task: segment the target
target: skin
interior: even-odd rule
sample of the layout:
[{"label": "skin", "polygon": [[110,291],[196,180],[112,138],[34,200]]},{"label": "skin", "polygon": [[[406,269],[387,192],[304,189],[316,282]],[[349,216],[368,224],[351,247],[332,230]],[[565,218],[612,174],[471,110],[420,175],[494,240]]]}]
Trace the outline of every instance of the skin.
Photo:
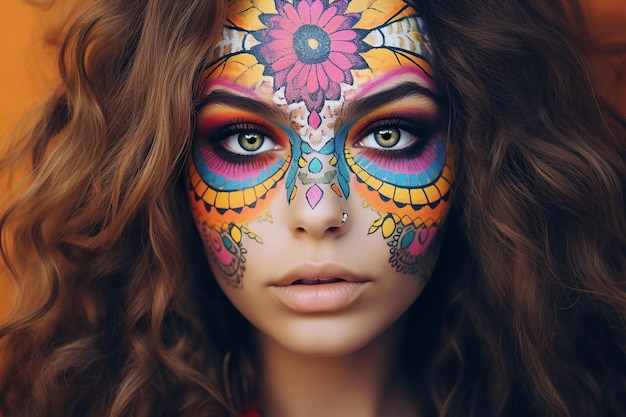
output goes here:
[{"label": "skin", "polygon": [[[233,2],[220,45],[221,57],[209,68],[187,175],[194,220],[202,237],[213,274],[230,301],[257,328],[263,375],[275,375],[264,383],[266,415],[377,415],[385,411],[401,412],[412,408],[397,384],[395,366],[392,359],[402,333],[402,321],[398,321],[422,291],[432,272],[447,212],[451,202],[454,160],[442,133],[428,46],[417,12],[399,0],[342,1],[312,0],[242,0]],[[336,278],[358,281],[359,289],[347,304],[314,304],[296,309],[280,296],[289,284]],[[319,409],[320,404],[336,404],[335,410]],[[330,401],[320,403],[321,387]],[[318,285],[327,289],[337,282]],[[333,397],[338,391],[345,402]],[[358,404],[358,411],[346,404]]]}]

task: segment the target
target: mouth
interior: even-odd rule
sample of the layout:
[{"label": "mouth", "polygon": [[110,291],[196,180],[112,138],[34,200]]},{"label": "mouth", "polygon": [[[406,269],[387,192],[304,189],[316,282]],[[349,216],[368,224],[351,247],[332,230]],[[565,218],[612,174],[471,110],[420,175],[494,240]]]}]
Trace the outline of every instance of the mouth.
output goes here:
[{"label": "mouth", "polygon": [[[271,286],[273,292],[279,302],[290,311],[305,314],[312,313],[337,312],[347,309],[360,298],[371,284],[370,280],[346,273],[340,273],[336,270],[327,274],[323,270],[305,271],[300,269],[297,275],[286,276],[281,282]],[[341,275],[342,279],[336,276]]]},{"label": "mouth", "polygon": [[294,281],[289,285],[312,285],[329,284],[339,282],[346,282],[346,280],[341,278],[333,278],[329,279],[299,279]]},{"label": "mouth", "polygon": [[334,263],[325,263],[321,264],[309,263],[302,263],[290,270],[280,277],[268,283],[269,286],[278,287],[317,286],[321,286],[333,284],[341,284],[370,281],[371,279],[340,264]]}]

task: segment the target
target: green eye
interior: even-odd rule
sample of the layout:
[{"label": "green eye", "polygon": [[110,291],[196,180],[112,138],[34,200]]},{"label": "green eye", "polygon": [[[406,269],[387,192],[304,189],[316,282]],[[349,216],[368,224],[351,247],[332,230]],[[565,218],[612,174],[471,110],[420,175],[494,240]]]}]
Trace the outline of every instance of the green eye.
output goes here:
[{"label": "green eye", "polygon": [[400,140],[401,136],[400,130],[396,128],[387,128],[378,130],[374,134],[374,138],[377,144],[384,148],[389,148],[394,146],[398,144]]},{"label": "green eye", "polygon": [[243,132],[238,135],[238,142],[242,149],[246,151],[251,152],[257,151],[263,146],[264,140],[264,135],[258,132]]}]

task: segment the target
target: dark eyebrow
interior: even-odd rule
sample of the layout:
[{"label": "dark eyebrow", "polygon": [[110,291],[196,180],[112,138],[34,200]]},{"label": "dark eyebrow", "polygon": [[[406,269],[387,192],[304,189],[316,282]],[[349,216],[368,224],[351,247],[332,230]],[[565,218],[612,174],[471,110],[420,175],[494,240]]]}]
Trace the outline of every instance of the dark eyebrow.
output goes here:
[{"label": "dark eyebrow", "polygon": [[224,90],[214,90],[204,97],[198,106],[198,110],[210,104],[220,104],[225,105],[254,113],[265,119],[286,121],[287,115],[277,108],[255,99],[228,92]]},{"label": "dark eyebrow", "polygon": [[396,100],[413,96],[428,97],[438,104],[438,97],[433,91],[421,85],[411,82],[405,82],[394,87],[363,98],[357,99],[347,104],[345,108],[345,118],[348,120],[354,118],[355,116],[369,113],[380,107],[381,105],[392,102]]}]

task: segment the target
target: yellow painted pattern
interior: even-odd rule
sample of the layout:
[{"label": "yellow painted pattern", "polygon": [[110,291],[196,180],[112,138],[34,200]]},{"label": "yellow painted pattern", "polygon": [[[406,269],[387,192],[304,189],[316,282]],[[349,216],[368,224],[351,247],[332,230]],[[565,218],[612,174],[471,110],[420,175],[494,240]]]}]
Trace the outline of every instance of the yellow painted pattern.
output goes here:
[{"label": "yellow painted pattern", "polygon": [[236,25],[240,27],[245,27],[250,30],[259,30],[267,27],[260,21],[259,16],[264,13],[268,13],[273,14],[277,13],[274,0],[244,0],[242,1],[234,1],[230,2],[230,8],[228,14],[231,21]]},{"label": "yellow painted pattern", "polygon": [[412,204],[417,205],[425,205],[429,202],[427,197],[423,189],[421,188],[414,188],[416,189],[411,189],[409,190],[411,201]]},{"label": "yellow painted pattern", "polygon": [[354,27],[358,29],[369,29],[380,26],[386,22],[392,22],[416,13],[412,8],[406,8],[403,12],[399,13],[404,5],[396,2],[391,2],[387,0],[352,0],[346,9],[346,13],[357,13],[361,14],[361,18]]},{"label": "yellow painted pattern", "polygon": [[383,236],[384,238],[388,238],[392,235],[395,230],[396,224],[392,216],[387,216],[384,220],[382,224],[382,230]]},{"label": "yellow painted pattern", "polygon": [[368,51],[362,53],[361,55],[367,62],[374,77],[395,70],[400,66],[408,66],[417,65],[421,68],[428,74],[433,76],[433,71],[431,66],[423,59],[414,55],[409,55],[401,54],[386,48],[373,48]]},{"label": "yellow painted pattern", "polygon": [[256,202],[257,198],[256,194],[252,188],[247,188],[243,190],[244,200],[244,205],[247,206],[251,205],[255,200]]},{"label": "yellow painted pattern", "polygon": [[289,197],[289,201],[292,201],[295,197],[297,193],[297,188],[299,187],[295,186],[294,186],[290,196]]},{"label": "yellow painted pattern", "polygon": [[235,56],[225,61],[219,61],[215,64],[207,69],[207,73],[212,75],[208,79],[225,78],[238,85],[253,90],[259,85],[263,77],[264,66],[258,62],[257,58],[253,55],[248,53],[240,53]]},{"label": "yellow painted pattern", "polygon": [[435,183],[422,188],[409,188],[399,187],[385,182],[372,176],[360,167],[354,160],[350,151],[346,150],[345,153],[347,162],[350,168],[361,181],[374,190],[385,197],[396,201],[403,204],[416,205],[423,205],[432,203],[438,200],[449,190],[454,179],[453,171],[450,167],[455,165],[451,151],[447,156],[442,175],[437,179]]},{"label": "yellow painted pattern", "polygon": [[409,189],[405,188],[396,187],[394,195],[393,200],[403,204],[411,204]]},{"label": "yellow painted pattern", "polygon": [[[200,176],[192,160],[188,165],[188,177],[193,190],[192,204],[197,210],[201,219],[211,226],[217,228],[224,224],[234,223],[243,224],[264,215],[268,208],[269,202],[280,188],[274,185],[283,178],[289,164],[290,158],[287,158],[281,167],[269,178],[261,184],[240,190],[227,191],[217,190],[207,185]],[[222,214],[217,215],[212,211],[206,212],[205,205],[226,211]]]},{"label": "yellow painted pattern", "polygon": [[230,232],[230,234],[233,239],[236,243],[240,243],[242,235],[241,229],[238,227],[234,225],[232,225]]},{"label": "yellow painted pattern", "polygon": [[[389,215],[395,218],[394,224],[399,223],[406,225],[413,223],[416,228],[424,224],[429,225],[441,221],[447,212],[452,199],[445,201],[441,199],[443,194],[449,193],[454,180],[453,169],[455,162],[453,152],[448,152],[442,175],[432,184],[422,188],[410,188],[399,187],[382,181],[369,175],[363,169],[356,175],[362,182],[353,180],[353,186],[357,194],[365,200],[371,208],[382,216],[380,223],[374,223],[370,229],[370,233],[383,226],[383,235],[389,231],[389,226],[385,230],[383,219],[387,219]],[[346,159],[352,169],[358,166],[353,160],[350,152],[346,150]],[[439,201],[438,207],[432,208],[427,204]],[[396,202],[407,205],[403,207],[397,207]],[[384,201],[380,195],[390,199],[389,201]],[[417,212],[413,206],[422,206]]]}]

